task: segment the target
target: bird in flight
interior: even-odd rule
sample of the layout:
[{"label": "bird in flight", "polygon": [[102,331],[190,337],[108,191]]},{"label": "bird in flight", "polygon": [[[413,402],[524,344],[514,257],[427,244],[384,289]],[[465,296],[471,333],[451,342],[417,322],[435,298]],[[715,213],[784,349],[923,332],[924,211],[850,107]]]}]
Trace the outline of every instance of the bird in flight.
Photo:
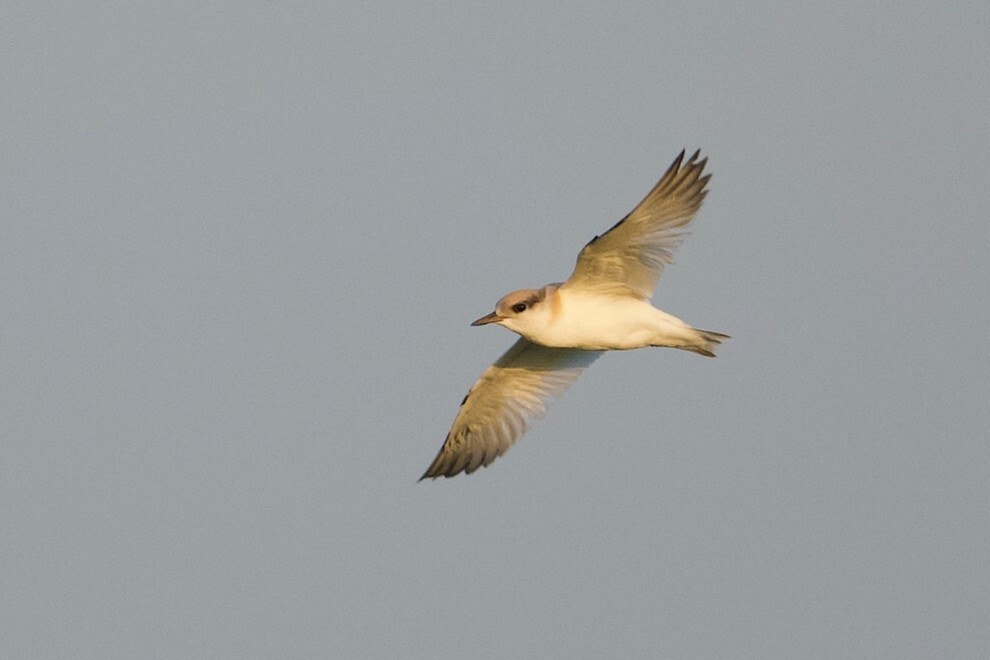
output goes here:
[{"label": "bird in flight", "polygon": [[685,229],[697,213],[705,196],[710,174],[702,175],[708,158],[699,160],[700,149],[685,161],[683,150],[648,194],[634,210],[605,233],[592,239],[581,251],[574,270],[566,282],[512,292],[499,299],[493,312],[473,322],[472,326],[498,324],[520,335],[519,339],[481,375],[464,398],[450,430],[436,458],[420,480],[473,472],[500,457],[526,432],[531,421],[545,414],[545,400],[561,393],[605,351],[669,346],[714,358],[714,350],[728,335],[694,328],[678,318],[652,306],[650,300],[663,269],[685,237]]}]

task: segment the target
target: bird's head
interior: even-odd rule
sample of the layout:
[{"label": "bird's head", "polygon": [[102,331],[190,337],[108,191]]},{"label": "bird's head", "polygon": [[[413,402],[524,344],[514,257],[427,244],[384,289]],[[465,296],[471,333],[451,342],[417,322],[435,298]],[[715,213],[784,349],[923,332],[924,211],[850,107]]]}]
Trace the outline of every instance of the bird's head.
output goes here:
[{"label": "bird's head", "polygon": [[532,330],[545,326],[549,322],[550,308],[548,301],[548,295],[552,295],[555,287],[548,286],[540,289],[526,289],[511,292],[500,299],[495,306],[495,311],[473,322],[472,326],[477,326],[495,323],[524,336],[529,336]]}]

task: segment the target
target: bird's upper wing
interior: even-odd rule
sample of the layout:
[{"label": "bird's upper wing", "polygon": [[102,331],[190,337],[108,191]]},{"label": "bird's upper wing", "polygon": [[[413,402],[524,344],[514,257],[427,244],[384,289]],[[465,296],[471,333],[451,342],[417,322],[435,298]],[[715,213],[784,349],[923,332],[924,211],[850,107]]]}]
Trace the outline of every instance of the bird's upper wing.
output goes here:
[{"label": "bird's upper wing", "polygon": [[672,263],[672,255],[686,235],[684,229],[697,213],[706,194],[705,188],[711,175],[701,176],[708,158],[698,160],[700,149],[682,164],[685,153],[681,152],[656,185],[634,210],[604,234],[591,240],[580,252],[575,269],[567,282],[562,286],[574,289],[580,288],[604,294],[629,295],[646,300],[651,298],[665,264]]},{"label": "bird's upper wing", "polygon": [[452,477],[463,471],[469,474],[481,466],[488,466],[494,459],[503,454],[525,433],[531,421],[545,414],[545,401],[549,396],[561,393],[603,352],[544,347],[521,338],[492,365],[485,370],[466,395],[444,443],[435,459],[422,478]]}]

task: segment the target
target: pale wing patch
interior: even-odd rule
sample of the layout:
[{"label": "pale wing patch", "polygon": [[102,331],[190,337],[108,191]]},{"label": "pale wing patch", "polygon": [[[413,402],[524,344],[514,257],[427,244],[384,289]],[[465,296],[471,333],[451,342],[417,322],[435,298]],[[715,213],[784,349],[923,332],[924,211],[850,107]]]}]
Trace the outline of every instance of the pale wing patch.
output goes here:
[{"label": "pale wing patch", "polygon": [[486,466],[503,454],[526,432],[531,421],[544,415],[546,398],[562,393],[602,352],[571,349],[548,348],[521,338],[492,365],[486,369],[467,394],[439,453],[422,478],[452,477],[463,471],[469,474],[482,466]]},{"label": "pale wing patch", "polygon": [[679,155],[647,196],[631,213],[601,236],[597,236],[582,249],[573,273],[563,287],[588,289],[603,294],[629,295],[646,300],[651,298],[664,266],[673,262],[673,254],[686,236],[685,228],[697,213],[707,192],[705,189],[711,175],[701,176],[708,159],[698,160],[700,150],[683,164],[684,152]]}]

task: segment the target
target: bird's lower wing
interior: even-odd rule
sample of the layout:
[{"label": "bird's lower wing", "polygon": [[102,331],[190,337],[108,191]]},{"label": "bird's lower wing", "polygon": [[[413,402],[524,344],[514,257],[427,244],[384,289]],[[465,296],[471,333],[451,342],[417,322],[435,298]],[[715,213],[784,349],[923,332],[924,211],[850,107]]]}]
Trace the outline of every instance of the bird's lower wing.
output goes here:
[{"label": "bird's lower wing", "polygon": [[682,151],[652,190],[632,212],[601,236],[597,236],[584,247],[579,255],[574,271],[564,286],[571,289],[581,288],[603,294],[628,295],[647,300],[651,298],[664,266],[672,262],[673,254],[683,240],[686,227],[696,215],[706,194],[705,188],[711,175],[702,176],[707,159],[697,160],[701,152],[697,152],[685,162]]},{"label": "bird's lower wing", "polygon": [[486,466],[509,449],[526,431],[531,421],[544,415],[546,398],[561,393],[603,352],[544,347],[521,338],[492,365],[485,370],[466,395],[444,443],[434,461],[421,479],[454,476],[462,471],[469,474],[482,466]]}]

